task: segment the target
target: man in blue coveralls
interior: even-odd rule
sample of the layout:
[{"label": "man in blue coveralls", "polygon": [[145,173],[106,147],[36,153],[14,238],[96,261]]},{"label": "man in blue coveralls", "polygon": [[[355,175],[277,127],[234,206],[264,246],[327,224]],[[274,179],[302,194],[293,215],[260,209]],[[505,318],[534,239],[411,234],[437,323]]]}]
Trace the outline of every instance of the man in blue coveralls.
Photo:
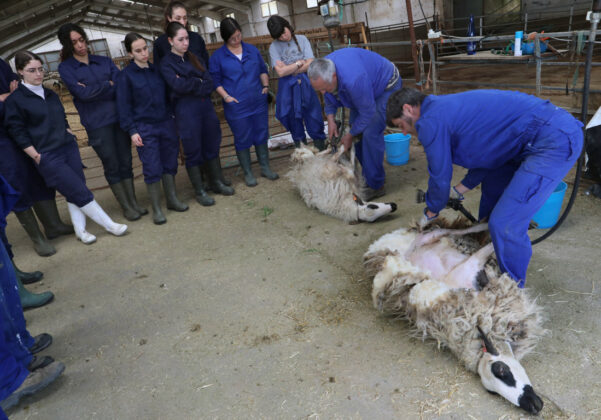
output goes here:
[{"label": "man in blue coveralls", "polygon": [[[481,183],[480,220],[488,219],[490,233],[500,268],[518,282],[519,287],[524,287],[527,268],[532,254],[531,243],[527,232],[531,219],[551,194],[579,157],[583,142],[582,124],[566,111],[545,100],[519,92],[492,90],[477,90],[441,96],[427,95],[414,89],[404,88],[392,95],[387,106],[387,121],[389,125],[399,127],[405,133],[417,135],[425,150],[430,175],[422,225],[434,219],[445,206],[450,196],[463,200],[463,194]],[[469,170],[464,179],[451,189],[453,163]]]},{"label": "man in blue coveralls", "polygon": [[335,51],[324,58],[314,60],[308,68],[307,74],[314,89],[325,95],[325,111],[328,122],[328,137],[339,136],[338,129],[335,120],[335,113],[341,105],[350,109],[351,132],[342,136],[340,141],[349,151],[354,136],[362,136],[361,140],[355,145],[356,155],[362,166],[362,172],[368,187],[365,198],[368,201],[385,194],[384,188],[385,174],[383,163],[385,145],[383,134],[386,124],[386,104],[390,95],[401,87],[401,78],[395,65],[377,53],[357,48],[346,48]]}]

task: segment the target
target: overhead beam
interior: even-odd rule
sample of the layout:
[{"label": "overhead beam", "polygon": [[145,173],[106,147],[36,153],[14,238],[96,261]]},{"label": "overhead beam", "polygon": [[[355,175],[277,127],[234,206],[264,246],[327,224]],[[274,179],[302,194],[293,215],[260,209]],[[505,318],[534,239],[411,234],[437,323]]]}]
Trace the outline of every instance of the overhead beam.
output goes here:
[{"label": "overhead beam", "polygon": [[[148,29],[148,21],[143,17],[129,16],[125,16],[121,14],[117,14],[105,12],[101,12],[93,11],[88,10],[86,17],[90,19],[103,19],[110,18],[117,19],[110,22],[113,23],[122,22],[127,24],[131,23],[139,25]],[[150,24],[150,29],[154,30],[162,34],[162,21],[158,22],[151,17]],[[93,12],[94,16],[91,16]]]},{"label": "overhead beam", "polygon": [[117,29],[118,31],[123,33],[135,31],[136,32],[143,32],[147,34],[153,35],[151,31],[147,26],[143,26],[134,24],[117,23],[113,23],[109,21],[102,22],[88,17],[84,17],[81,23],[84,26],[89,25],[93,25],[97,26],[101,28],[106,28]]},{"label": "overhead beam", "polygon": [[[94,0],[90,2],[92,7],[99,7],[139,14],[146,15],[146,13],[150,16],[156,17],[162,19],[163,21],[164,17],[162,9],[153,5],[149,5],[148,9],[133,6],[120,6],[103,2],[103,1]],[[221,20],[221,15],[215,12],[209,11],[203,11],[203,15],[217,20]],[[188,18],[189,22],[196,25],[202,25],[201,18],[202,17],[190,15]]]},{"label": "overhead beam", "polygon": [[211,5],[218,6],[230,9],[237,10],[246,14],[250,14],[250,7],[238,2],[223,0],[203,0],[203,3]]},{"label": "overhead beam", "polygon": [[10,26],[15,25],[32,18],[38,13],[42,11],[46,11],[50,9],[57,4],[64,3],[64,0],[60,0],[48,1],[41,0],[39,5],[31,7],[23,11],[11,14],[9,18],[3,19],[0,23],[0,31]]}]

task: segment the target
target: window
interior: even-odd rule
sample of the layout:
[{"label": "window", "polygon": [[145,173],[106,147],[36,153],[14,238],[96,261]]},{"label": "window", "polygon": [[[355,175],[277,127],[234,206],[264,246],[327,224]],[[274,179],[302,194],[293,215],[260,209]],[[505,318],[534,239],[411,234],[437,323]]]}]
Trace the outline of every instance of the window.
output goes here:
[{"label": "window", "polygon": [[220,27],[220,22],[216,20],[212,19],[211,18],[213,25],[213,26],[216,30],[217,29]]},{"label": "window", "polygon": [[225,16],[232,19],[236,19],[235,18],[234,12],[230,13]]},{"label": "window", "polygon": [[189,27],[192,32],[197,32],[198,34],[199,30],[199,29],[197,25],[191,24],[190,23]]},{"label": "window", "polygon": [[110,58],[111,57],[108,45],[106,39],[99,39],[97,40],[90,40],[89,42],[89,46],[91,50],[92,54],[105,56]]},{"label": "window", "polygon": [[307,8],[314,8],[318,6],[318,0],[306,0]]},{"label": "window", "polygon": [[261,0],[261,5],[262,17],[267,17],[269,16],[278,14],[277,6],[277,2],[275,1],[265,0]]},{"label": "window", "polygon": [[36,53],[42,60],[43,66],[49,71],[58,71],[58,66],[60,62],[60,51],[49,51],[51,52]]}]

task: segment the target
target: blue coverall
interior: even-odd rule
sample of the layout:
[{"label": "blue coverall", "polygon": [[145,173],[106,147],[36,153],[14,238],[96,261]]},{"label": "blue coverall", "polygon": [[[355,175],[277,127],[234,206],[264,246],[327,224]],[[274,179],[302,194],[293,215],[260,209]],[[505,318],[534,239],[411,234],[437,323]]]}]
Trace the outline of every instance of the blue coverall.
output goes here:
[{"label": "blue coverall", "polygon": [[[0,100],[0,173],[12,187],[16,189],[20,194],[18,201],[13,207],[13,210],[18,212],[28,210],[36,201],[53,200],[55,197],[55,191],[47,186],[38,172],[32,159],[28,156],[13,142],[4,126],[4,102]],[[0,59],[0,94],[8,93],[10,90],[10,82],[18,79],[17,75],[13,72],[7,63]]]},{"label": "blue coverall", "polygon": [[477,90],[468,92],[439,96],[428,95],[421,104],[420,116],[415,125],[419,139],[425,150],[430,174],[426,203],[429,210],[436,214],[445,207],[449,197],[454,163],[469,170],[462,183],[471,189],[482,183],[479,219],[489,217],[489,228],[499,266],[523,287],[525,283],[527,268],[532,254],[531,243],[527,232],[530,220],[551,194],[579,157],[583,142],[582,124],[567,112],[547,101],[519,92],[491,90]]},{"label": "blue coverall", "polygon": [[259,75],[268,73],[265,63],[257,48],[252,45],[242,42],[242,60],[239,59],[224,45],[214,52],[210,60],[210,70],[216,88],[222,86],[229,95],[237,99],[239,103],[233,102],[229,103],[223,102],[225,116],[234,136],[234,143],[236,151],[248,149],[252,146],[266,143],[269,136],[267,95],[262,94],[263,87]]},{"label": "blue coverall", "polygon": [[[203,63],[208,65],[209,61],[209,56],[204,39],[200,34],[188,30],[189,42],[188,51],[194,53],[196,57],[202,60]],[[168,55],[172,51],[166,34],[162,34],[154,41],[153,48],[153,62],[156,67],[160,69],[160,62],[164,56]]]},{"label": "blue coverall", "polygon": [[337,109],[342,106],[349,108],[351,112],[350,119],[351,126],[350,133],[354,136],[362,135],[362,139],[355,146],[356,155],[362,166],[363,175],[369,187],[376,190],[381,188],[385,181],[385,173],[383,164],[385,144],[383,134],[386,124],[386,107],[389,96],[395,91],[401,88],[401,78],[392,86],[387,87],[395,71],[394,65],[388,60],[376,53],[367,50],[356,48],[345,48],[336,51],[324,57],[333,61],[336,67],[337,85],[337,92],[325,94],[325,114],[330,115],[335,114]]},{"label": "blue coverall", "polygon": [[[3,241],[0,241],[0,402],[6,398],[20,386],[29,374],[27,367],[33,358],[28,349],[35,343],[25,326],[25,321],[21,304],[17,289],[15,274]],[[6,217],[18,199],[18,193],[0,175],[0,229],[4,230],[6,226]],[[7,418],[0,408],[0,420]]]},{"label": "blue coverall", "polygon": [[117,83],[117,106],[119,114],[121,127],[130,135],[139,134],[142,139],[143,147],[137,147],[138,154],[143,165],[144,180],[148,185],[159,181],[163,174],[175,175],[177,172],[179,145],[173,114],[168,104],[168,99],[166,95],[166,87],[157,67],[150,63],[148,68],[141,68],[133,60],[119,75]]},{"label": "blue coverall", "polygon": [[219,157],[219,150],[221,142],[221,130],[220,123],[211,101],[210,95],[214,89],[214,85],[210,75],[206,69],[202,71],[193,66],[189,60],[187,54],[185,58],[171,52],[161,59],[161,73],[169,89],[169,93],[175,114],[176,126],[183,145],[186,162],[186,167],[194,167]]},{"label": "blue coverall", "polygon": [[17,89],[8,97],[5,103],[5,117],[4,124],[14,142],[23,150],[33,145],[41,157],[37,169],[48,186],[57,190],[70,202],[81,208],[93,200],[93,195],[86,185],[79,150],[74,136],[66,131],[68,126],[64,109],[57,94],[51,90],[44,88],[45,99],[32,92],[21,83]]},{"label": "blue coverall", "polygon": [[88,55],[89,64],[81,63],[73,57],[68,58],[60,64],[58,68],[61,78],[66,85],[73,97],[73,101],[88,135],[88,143],[95,151],[101,160],[103,165],[105,178],[110,185],[118,183],[125,179],[133,178],[132,164],[131,143],[130,137],[120,127],[116,108],[115,85],[119,71],[110,58],[96,55]]}]

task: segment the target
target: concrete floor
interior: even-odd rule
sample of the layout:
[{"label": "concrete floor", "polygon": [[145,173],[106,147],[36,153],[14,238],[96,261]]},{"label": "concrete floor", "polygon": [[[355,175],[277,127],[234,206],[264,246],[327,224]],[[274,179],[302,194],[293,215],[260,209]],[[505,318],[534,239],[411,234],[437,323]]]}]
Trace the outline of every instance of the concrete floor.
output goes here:
[{"label": "concrete floor", "polygon": [[[67,365],[64,375],[44,392],[25,400],[9,413],[11,419],[303,419],[359,418],[364,419],[529,419],[526,413],[484,390],[476,376],[466,371],[448,351],[438,350],[434,344],[410,338],[407,323],[381,316],[371,305],[371,286],[362,269],[362,256],[369,244],[381,235],[412,222],[420,215],[422,206],[414,203],[415,189],[427,187],[426,163],[420,146],[413,143],[408,166],[388,167],[387,200],[399,203],[398,212],[375,224],[348,225],[307,208],[286,179],[270,182],[261,177],[257,188],[243,186],[241,175],[230,171],[237,193],[232,197],[217,196],[217,205],[206,209],[195,203],[183,168],[178,177],[180,194],[192,207],[185,213],[167,212],[168,224],[153,226],[150,216],[129,224],[131,233],[121,238],[112,237],[90,222],[89,230],[98,236],[97,243],[87,247],[68,236],[53,241],[59,252],[50,258],[38,257],[12,214],[9,218],[8,235],[13,244],[18,265],[25,270],[41,269],[46,275],[42,283],[30,287],[33,291],[52,290],[57,296],[51,305],[25,313],[31,333],[51,332],[55,342],[46,352]],[[574,209],[560,230],[535,248],[527,283],[546,310],[550,333],[523,362],[535,387],[546,402],[540,418],[601,418],[601,368],[599,315],[601,307],[598,282],[601,200],[579,194]],[[96,191],[96,198],[117,220],[123,220],[108,190]],[[467,198],[467,208],[476,211],[478,195],[475,191]],[[282,176],[289,166],[285,159],[273,164]],[[148,203],[143,183],[137,180],[140,202]],[[68,221],[65,202],[58,207]]]}]

